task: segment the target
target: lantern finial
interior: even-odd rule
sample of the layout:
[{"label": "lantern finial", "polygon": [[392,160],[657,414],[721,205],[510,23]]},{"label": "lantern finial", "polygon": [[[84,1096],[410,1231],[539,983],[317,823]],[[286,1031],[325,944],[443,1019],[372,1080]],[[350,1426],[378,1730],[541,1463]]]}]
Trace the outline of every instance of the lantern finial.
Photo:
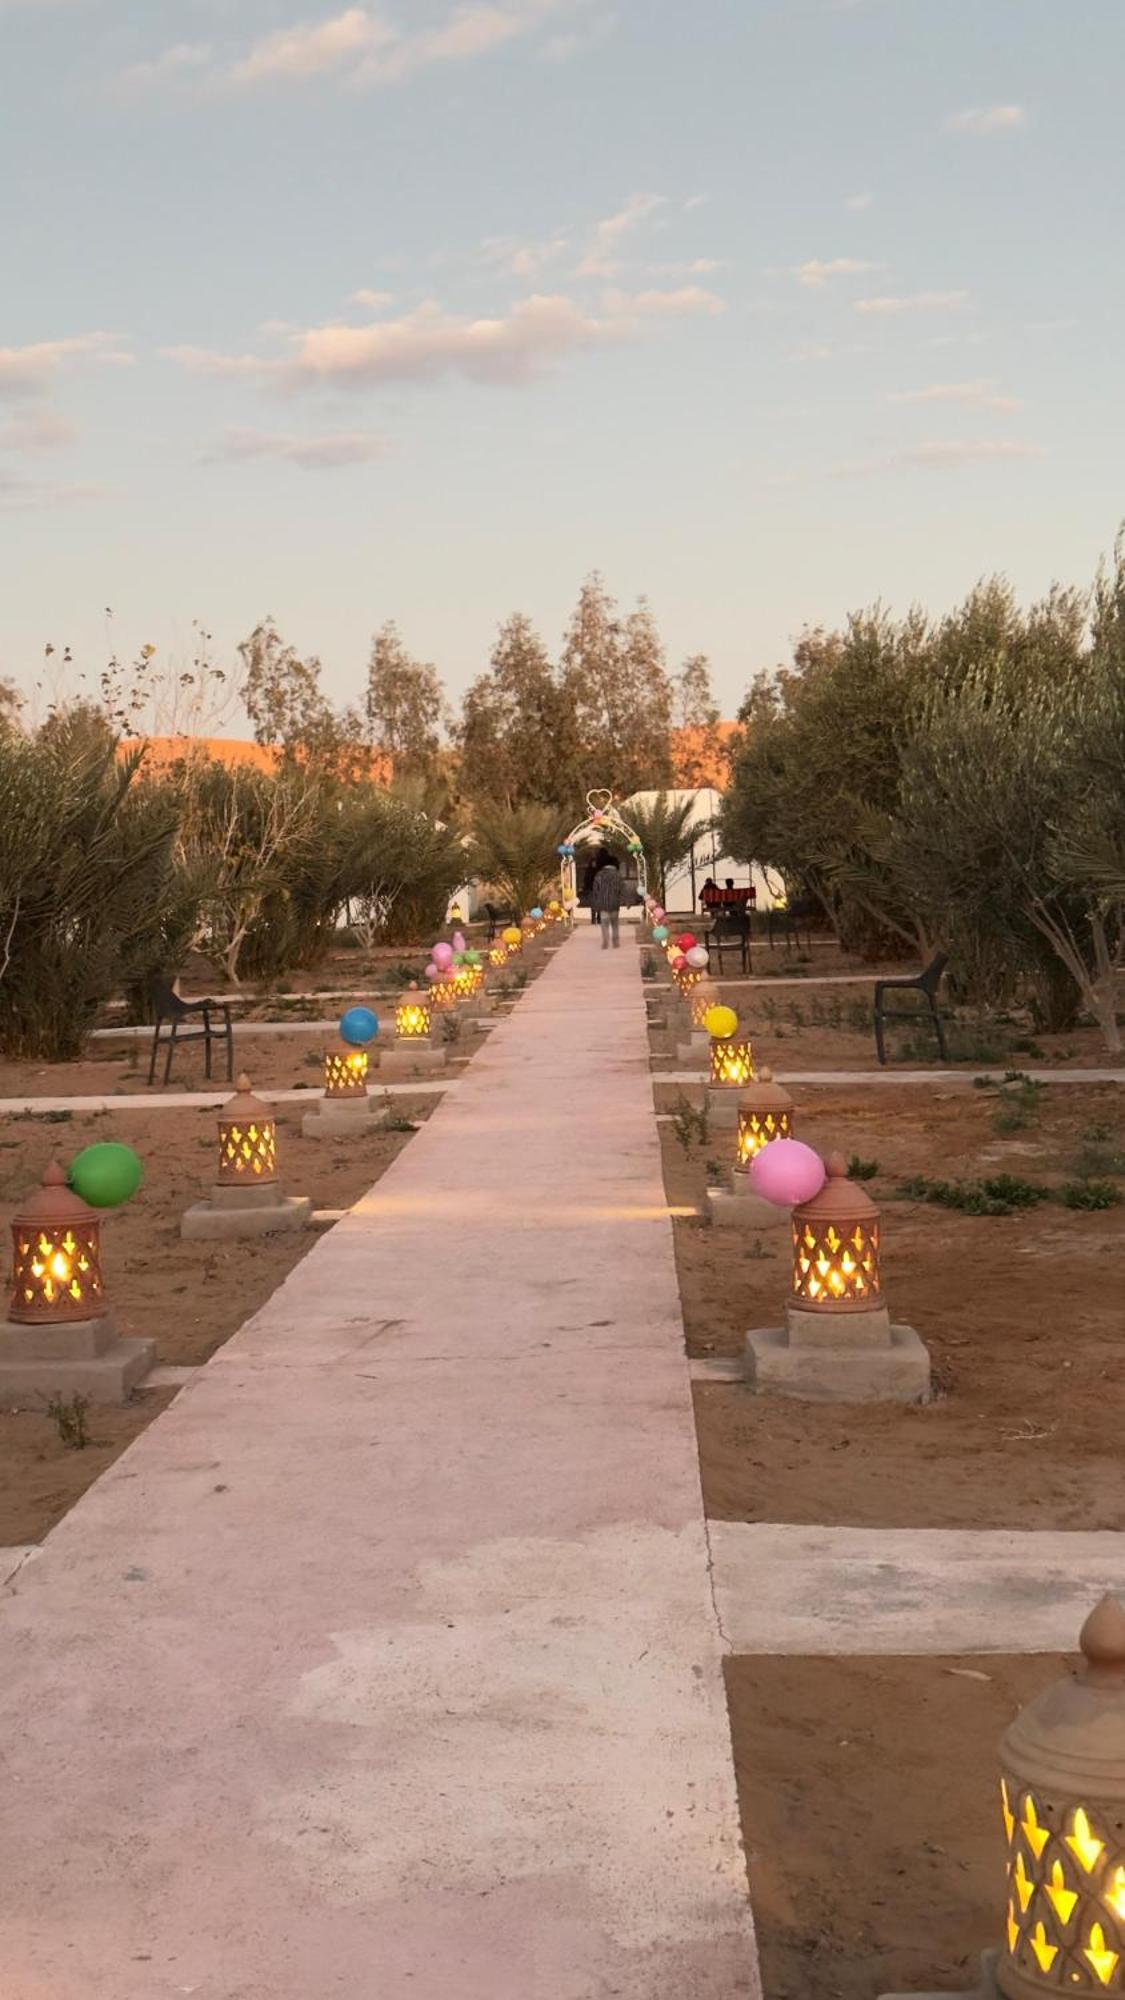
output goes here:
[{"label": "lantern finial", "polygon": [[236,1088],[239,1093],[248,1093],[252,1090],[251,1080],[247,1072],[241,1071],[237,1079]]},{"label": "lantern finial", "polygon": [[67,1178],[65,1172],[57,1160],[53,1160],[46,1167],[42,1175],[41,1185],[46,1188],[58,1188],[67,1186]]},{"label": "lantern finial", "polygon": [[847,1163],[843,1155],[839,1151],[834,1151],[826,1157],[825,1164],[826,1174],[829,1179],[847,1179]]},{"label": "lantern finial", "polygon": [[1079,1634],[1079,1644],[1086,1662],[1086,1678],[1102,1683],[1119,1683],[1125,1681],[1125,1608],[1118,1597],[1107,1592],[1087,1617]]}]

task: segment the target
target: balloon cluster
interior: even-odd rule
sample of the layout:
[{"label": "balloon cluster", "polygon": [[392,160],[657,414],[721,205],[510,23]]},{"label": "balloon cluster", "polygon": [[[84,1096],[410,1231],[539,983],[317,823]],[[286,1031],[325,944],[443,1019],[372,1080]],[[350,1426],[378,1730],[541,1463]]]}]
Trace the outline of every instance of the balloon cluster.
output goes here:
[{"label": "balloon cluster", "polygon": [[560,858],[567,859],[574,859],[576,854],[576,849],[574,844],[569,842],[564,842],[558,846],[556,851]]},{"label": "balloon cluster", "polygon": [[342,1041],[352,1047],[361,1048],[373,1041],[379,1033],[380,1024],[377,1016],[372,1009],[365,1006],[356,1006],[347,1010],[342,1016],[339,1023],[339,1031]]},{"label": "balloon cluster", "polygon": [[68,1186],[92,1208],[107,1210],[117,1207],[132,1197],[140,1187],[143,1176],[143,1167],[138,1155],[129,1147],[119,1143],[101,1142],[88,1146],[73,1159],[67,1175]]}]

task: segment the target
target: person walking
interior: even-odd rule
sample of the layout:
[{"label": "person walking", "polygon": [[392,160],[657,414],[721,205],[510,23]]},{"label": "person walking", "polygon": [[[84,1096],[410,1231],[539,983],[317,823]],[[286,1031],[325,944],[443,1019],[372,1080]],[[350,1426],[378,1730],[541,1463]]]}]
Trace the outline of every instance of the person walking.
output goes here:
[{"label": "person walking", "polygon": [[609,949],[611,940],[614,949],[619,948],[619,915],[623,897],[623,882],[616,862],[611,856],[598,871],[591,893],[591,906],[600,924],[603,950]]}]

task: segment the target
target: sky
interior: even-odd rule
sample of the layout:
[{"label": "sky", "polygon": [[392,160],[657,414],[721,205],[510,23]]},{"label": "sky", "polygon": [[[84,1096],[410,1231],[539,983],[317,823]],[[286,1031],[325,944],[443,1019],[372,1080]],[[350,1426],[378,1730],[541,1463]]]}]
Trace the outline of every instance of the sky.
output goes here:
[{"label": "sky", "polygon": [[706,651],[724,714],[807,624],[832,624],[873,600],[940,611],[997,569],[1027,598],[1059,579],[1087,581],[1125,516],[1124,150],[1119,139],[1125,9],[1117,0],[337,0],[0,0],[0,673],[33,685],[49,644],[95,675],[109,647],[182,663],[200,620],[221,662],[267,613],[296,647],[322,658],[326,690],[341,702],[360,694],[372,631],[394,617],[411,651],[438,664],[454,697],[484,667],[498,621],[522,608],[556,648],[583,577],[597,567],[624,606],[647,594],[673,663]]}]

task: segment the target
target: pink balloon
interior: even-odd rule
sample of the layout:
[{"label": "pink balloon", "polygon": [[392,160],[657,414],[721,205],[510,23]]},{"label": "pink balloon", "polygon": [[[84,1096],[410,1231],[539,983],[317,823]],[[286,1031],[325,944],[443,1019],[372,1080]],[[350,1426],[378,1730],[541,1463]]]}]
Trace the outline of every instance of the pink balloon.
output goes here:
[{"label": "pink balloon", "polygon": [[795,1139],[778,1139],[764,1145],[749,1165],[749,1179],[752,1190],[769,1202],[782,1208],[791,1208],[812,1198],[824,1184],[826,1173],[824,1162],[814,1149]]},{"label": "pink balloon", "polygon": [[424,975],[428,982],[436,982],[441,976],[440,971],[436,963],[431,962],[426,966]]},{"label": "pink balloon", "polygon": [[464,936],[460,930],[453,933],[452,944],[452,949],[454,953],[464,953],[467,948]]},{"label": "pink balloon", "polygon": [[651,913],[654,921],[658,923],[663,923],[666,913],[661,906],[654,904],[652,907]]},{"label": "pink balloon", "polygon": [[443,971],[452,966],[454,954],[454,946],[444,941],[439,941],[432,949],[432,961],[437,968]]}]

